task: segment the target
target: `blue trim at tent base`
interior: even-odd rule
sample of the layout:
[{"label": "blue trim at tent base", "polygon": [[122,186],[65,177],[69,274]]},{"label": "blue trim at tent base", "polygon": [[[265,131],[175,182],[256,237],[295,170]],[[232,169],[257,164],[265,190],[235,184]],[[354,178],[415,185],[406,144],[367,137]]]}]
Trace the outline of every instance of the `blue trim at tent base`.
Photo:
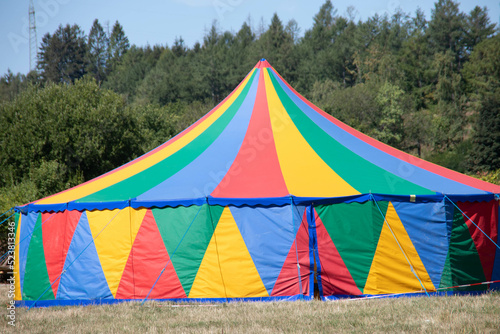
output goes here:
[{"label": "blue trim at tent base", "polygon": [[398,195],[376,194],[374,193],[349,196],[327,198],[309,197],[298,197],[291,195],[284,197],[262,198],[221,198],[213,197],[185,199],[162,200],[150,201],[142,201],[134,199],[123,201],[99,202],[81,202],[75,201],[66,203],[48,204],[28,204],[14,208],[16,212],[20,212],[24,214],[31,212],[58,212],[66,210],[76,210],[80,211],[87,210],[105,210],[122,209],[129,206],[135,209],[142,208],[158,208],[196,205],[200,206],[208,203],[209,205],[232,206],[241,207],[245,206],[256,207],[284,206],[289,204],[292,198],[295,205],[320,205],[357,202],[360,203],[369,201],[373,198],[377,201],[411,202],[418,203],[438,202],[443,201],[446,195],[451,200],[455,202],[476,202],[489,201],[498,198],[498,194],[489,193],[485,194],[460,195],[454,194],[414,195]]},{"label": "blue trim at tent base", "polygon": [[349,295],[341,295],[323,296],[321,300],[326,301],[349,300],[383,299],[390,298],[410,297],[445,296],[464,296],[468,295],[475,296],[493,292],[495,290],[489,289],[488,290],[468,291],[446,291],[428,292],[428,295],[424,292],[409,293],[389,294],[374,295],[368,294],[364,294],[355,296]]},{"label": "blue trim at tent base", "polygon": [[[293,301],[304,300],[308,301],[313,299],[312,297],[303,295],[296,295],[292,296],[262,297],[230,298],[189,298],[167,299],[148,299],[147,302],[185,303],[224,303],[247,302],[263,302],[286,301]],[[26,300],[15,301],[16,307],[53,307],[57,306],[61,307],[68,306],[79,306],[102,305],[116,304],[128,302],[135,303],[141,303],[142,299],[107,299],[89,299],[67,300],[44,300],[36,301]]]}]

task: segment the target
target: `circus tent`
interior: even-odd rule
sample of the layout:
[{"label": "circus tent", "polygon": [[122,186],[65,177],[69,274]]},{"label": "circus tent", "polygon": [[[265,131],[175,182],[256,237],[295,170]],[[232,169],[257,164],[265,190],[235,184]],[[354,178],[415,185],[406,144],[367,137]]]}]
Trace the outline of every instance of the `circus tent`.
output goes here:
[{"label": "circus tent", "polygon": [[319,109],[299,94],[263,58],[228,97],[189,128],[150,152],[112,171],[73,188],[16,208],[16,299],[19,305],[60,305],[102,303],[148,299],[204,301],[310,299],[316,295],[324,299],[392,294],[444,293],[484,290],[495,284],[483,284],[500,279],[500,251],[498,241],[500,187],[438,166],[388,146],[355,130]]}]

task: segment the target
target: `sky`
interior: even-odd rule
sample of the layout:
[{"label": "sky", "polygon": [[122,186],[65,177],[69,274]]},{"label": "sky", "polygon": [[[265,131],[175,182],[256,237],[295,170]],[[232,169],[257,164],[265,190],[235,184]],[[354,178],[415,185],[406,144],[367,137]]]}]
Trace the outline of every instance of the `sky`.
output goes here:
[{"label": "sky", "polygon": [[[140,46],[161,44],[171,46],[176,38],[182,37],[188,47],[192,47],[197,41],[203,43],[203,37],[215,19],[221,31],[238,31],[244,22],[250,20],[251,26],[257,30],[262,23],[267,27],[273,14],[276,12],[284,25],[293,18],[297,22],[302,34],[313,26],[313,18],[325,0],[151,0],[33,0],[35,6],[38,47],[45,33],[53,33],[59,25],[78,24],[88,36],[93,21],[97,18],[103,27],[110,29],[118,19],[131,43]],[[15,73],[20,72],[26,74],[29,70],[29,0],[0,0],[0,75],[6,73],[8,69]],[[355,20],[364,20],[376,14],[382,15],[386,14],[391,15],[399,8],[413,16],[419,6],[429,20],[435,0],[363,0],[339,1],[333,0],[332,3],[338,14],[347,16],[347,8],[352,5],[356,11]],[[468,13],[477,5],[488,8],[490,20],[498,25],[500,16],[500,0],[460,0],[460,11]]]}]

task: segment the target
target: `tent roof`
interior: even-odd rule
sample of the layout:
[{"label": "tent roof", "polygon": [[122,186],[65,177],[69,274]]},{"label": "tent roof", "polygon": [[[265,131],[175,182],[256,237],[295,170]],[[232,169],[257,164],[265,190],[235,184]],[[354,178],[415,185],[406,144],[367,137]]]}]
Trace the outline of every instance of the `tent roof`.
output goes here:
[{"label": "tent roof", "polygon": [[92,180],[57,194],[33,202],[29,207],[44,210],[59,210],[66,205],[76,209],[106,209],[119,208],[132,201],[138,206],[185,205],[195,204],[208,198],[215,200],[225,198],[240,203],[260,203],[270,199],[303,198],[355,198],[368,194],[433,196],[437,194],[460,195],[480,195],[500,193],[500,187],[433,164],[388,146],[355,130],[324,112],[300,95],[274,70],[266,60],[262,59],[228,97],[203,117],[180,134],[153,150],[126,164]]}]

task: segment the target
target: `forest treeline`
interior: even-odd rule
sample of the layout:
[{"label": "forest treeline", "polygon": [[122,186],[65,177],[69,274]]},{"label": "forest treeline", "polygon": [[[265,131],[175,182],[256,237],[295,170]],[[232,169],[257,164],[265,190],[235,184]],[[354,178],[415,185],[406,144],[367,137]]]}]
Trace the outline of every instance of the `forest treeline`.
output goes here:
[{"label": "forest treeline", "polygon": [[45,35],[40,46],[37,70],[24,75],[8,72],[0,78],[0,208],[2,212],[14,205],[22,204],[78,184],[110,170],[144,153],[177,134],[220,102],[244,77],[261,58],[266,58],[283,77],[302,94],[328,113],[370,136],[402,150],[456,170],[486,177],[489,181],[498,182],[500,170],[500,35],[488,16],[487,8],[476,7],[469,13],[460,12],[458,1],[438,0],[428,20],[421,10],[411,14],[398,11],[392,16],[373,16],[364,21],[356,19],[352,6],[345,15],[339,15],[329,0],[318,9],[311,28],[302,32],[296,21],[282,22],[276,13],[268,23],[255,28],[249,20],[236,32],[222,31],[215,21],[200,42],[188,47],[180,37],[170,45],[138,46],[130,44],[122,26],[117,21],[108,34],[96,19],[88,35],[77,25],[60,26],[54,33]]}]

